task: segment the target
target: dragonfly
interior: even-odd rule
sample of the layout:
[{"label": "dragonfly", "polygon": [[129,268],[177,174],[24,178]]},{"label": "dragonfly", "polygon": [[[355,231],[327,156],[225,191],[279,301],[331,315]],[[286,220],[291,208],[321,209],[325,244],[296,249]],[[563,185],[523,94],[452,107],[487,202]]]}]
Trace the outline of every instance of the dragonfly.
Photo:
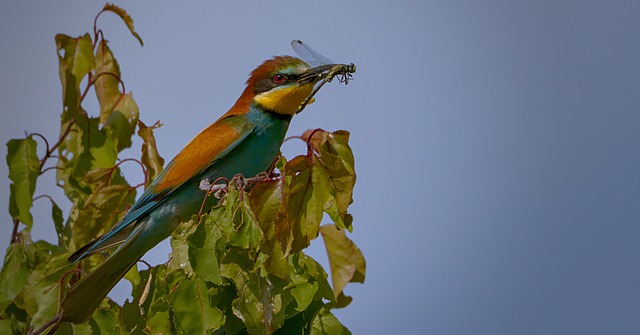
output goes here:
[{"label": "dragonfly", "polygon": [[322,78],[318,85],[301,105],[296,113],[300,113],[313,98],[313,97],[324,84],[332,81],[334,77],[338,77],[340,83],[348,84],[356,70],[356,66],[352,63],[348,64],[337,64],[328,58],[314,50],[302,41],[300,40],[292,40],[291,45],[297,55],[308,63],[313,67],[322,67],[326,68],[326,73],[324,70],[320,75]]}]

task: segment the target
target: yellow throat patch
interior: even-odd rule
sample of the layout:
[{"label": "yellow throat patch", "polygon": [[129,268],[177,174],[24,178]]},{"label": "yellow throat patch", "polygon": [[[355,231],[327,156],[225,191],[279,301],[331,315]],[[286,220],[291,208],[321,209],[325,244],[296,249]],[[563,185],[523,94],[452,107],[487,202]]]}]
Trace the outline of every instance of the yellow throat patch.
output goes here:
[{"label": "yellow throat patch", "polygon": [[312,92],[314,84],[306,84],[301,86],[295,85],[287,87],[283,87],[264,92],[255,96],[254,101],[263,107],[279,114],[291,115],[295,114],[302,103]]}]

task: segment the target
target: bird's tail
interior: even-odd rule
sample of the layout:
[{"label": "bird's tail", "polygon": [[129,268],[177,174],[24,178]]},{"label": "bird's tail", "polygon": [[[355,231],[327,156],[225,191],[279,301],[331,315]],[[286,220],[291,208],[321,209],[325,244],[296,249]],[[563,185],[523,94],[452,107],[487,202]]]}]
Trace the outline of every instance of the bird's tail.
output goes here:
[{"label": "bird's tail", "polygon": [[76,323],[82,323],[88,320],[92,314],[102,301],[116,284],[142,256],[146,250],[130,250],[129,245],[123,245],[98,267],[78,282],[73,285],[67,292],[60,305],[61,321]]}]

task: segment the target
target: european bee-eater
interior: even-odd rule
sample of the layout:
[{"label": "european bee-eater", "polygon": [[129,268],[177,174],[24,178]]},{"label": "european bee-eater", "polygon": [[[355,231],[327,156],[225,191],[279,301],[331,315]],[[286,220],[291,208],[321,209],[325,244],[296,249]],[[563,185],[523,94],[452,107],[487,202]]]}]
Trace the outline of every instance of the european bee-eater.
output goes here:
[{"label": "european bee-eater", "polygon": [[[72,286],[67,292],[60,306],[60,321],[79,323],[87,321],[103,299],[114,286],[147,251],[169,236],[176,226],[198,213],[206,195],[200,186],[202,181],[213,181],[221,177],[230,179],[237,174],[252,177],[267,170],[277,156],[292,117],[314,91],[314,85],[326,77],[331,69],[326,66],[312,67],[303,60],[289,56],[279,56],[268,60],[253,70],[240,97],[229,111],[195,137],[166,167],[116,225],[102,236],[76,251],[69,259],[75,262],[93,254],[117,247],[115,251],[97,268]],[[211,195],[206,201],[207,208],[211,207],[217,199]]]}]

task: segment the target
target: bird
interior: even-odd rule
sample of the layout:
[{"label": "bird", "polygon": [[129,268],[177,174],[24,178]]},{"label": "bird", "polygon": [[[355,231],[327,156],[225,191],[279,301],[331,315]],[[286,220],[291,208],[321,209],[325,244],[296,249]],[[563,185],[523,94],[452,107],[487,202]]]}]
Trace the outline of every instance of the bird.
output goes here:
[{"label": "bird", "polygon": [[244,90],[233,106],[213,123],[198,134],[182,149],[148,187],[117,224],[101,236],[74,252],[68,259],[74,263],[96,253],[102,253],[110,249],[116,248],[100,265],[69,288],[59,306],[59,322],[85,323],[115,285],[146,252],[169,236],[176,227],[198,213],[204,200],[208,209],[219,200],[214,197],[207,197],[201,186],[202,181],[213,181],[219,178],[231,179],[234,175],[254,176],[268,170],[278,154],[293,116],[297,114],[315,92],[313,87],[327,76],[327,66],[313,67],[303,60],[292,56],[276,56],[265,61],[251,72]]}]

